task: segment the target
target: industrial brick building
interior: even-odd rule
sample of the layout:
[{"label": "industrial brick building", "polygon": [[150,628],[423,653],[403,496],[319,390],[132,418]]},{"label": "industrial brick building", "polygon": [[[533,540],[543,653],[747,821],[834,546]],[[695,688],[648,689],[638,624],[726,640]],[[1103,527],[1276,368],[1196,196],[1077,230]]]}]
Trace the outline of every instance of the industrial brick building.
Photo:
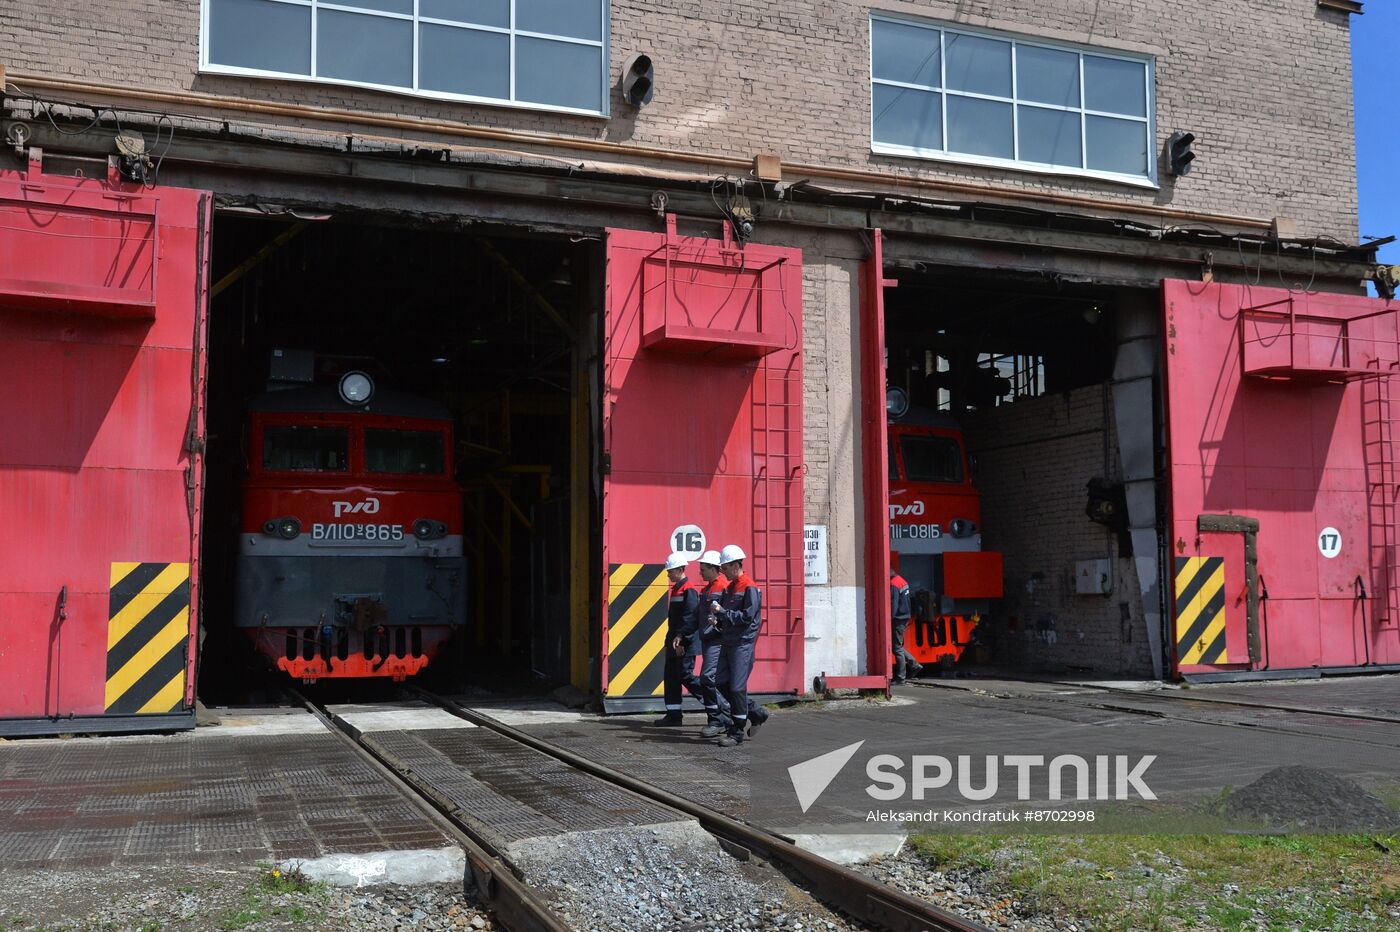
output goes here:
[{"label": "industrial brick building", "polygon": [[1394,276],[1358,241],[1349,30],[1365,27],[1354,0],[682,4],[601,0],[17,0],[0,8],[0,358],[18,390],[0,402],[0,513],[15,516],[0,561],[0,615],[25,634],[0,646],[8,668],[31,671],[0,709],[15,731],[187,724],[197,692],[238,682],[249,635],[286,632],[287,674],[329,669],[345,626],[412,624],[374,587],[336,598],[346,617],[309,619],[305,654],[276,612],[235,618],[238,550],[276,537],[275,515],[242,515],[249,401],[277,376],[271,353],[305,351],[312,382],[367,372],[444,407],[453,422],[462,513],[443,518],[466,558],[464,630],[454,639],[456,675],[483,658],[573,684],[624,710],[658,701],[666,592],[658,565],[669,549],[744,543],[768,607],[752,689],[785,695],[823,684],[883,688],[888,678],[891,455],[909,469],[912,454],[887,443],[886,387],[959,427],[956,479],[980,493],[980,515],[924,523],[920,535],[1003,561],[997,596],[939,610],[956,587],[943,543],[895,555],[903,573],[932,594],[933,612],[963,617],[973,634],[955,636],[961,663],[1144,676],[1240,674],[1400,665],[1390,393],[1399,354],[1394,300],[1365,298],[1365,280],[1389,294]]}]

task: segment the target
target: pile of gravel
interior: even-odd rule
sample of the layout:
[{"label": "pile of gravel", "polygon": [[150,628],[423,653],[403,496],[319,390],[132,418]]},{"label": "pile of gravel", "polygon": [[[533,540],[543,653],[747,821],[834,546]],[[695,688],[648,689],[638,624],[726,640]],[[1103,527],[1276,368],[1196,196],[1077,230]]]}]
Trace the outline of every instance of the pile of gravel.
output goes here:
[{"label": "pile of gravel", "polygon": [[664,929],[679,932],[734,932],[738,930],[789,930],[807,932],[845,932],[859,928],[810,898],[771,868],[758,861],[740,862],[722,850],[714,838],[692,821],[617,830],[570,833],[553,838],[528,840],[513,846],[509,856],[534,886],[541,890],[570,927],[586,932],[633,932]]},{"label": "pile of gravel", "polygon": [[878,857],[851,867],[907,894],[995,930],[1033,930],[1037,932],[1079,928],[1075,923],[1064,919],[1034,914],[1029,906],[993,888],[991,875],[987,871],[968,868],[942,869],[931,864],[908,847],[896,854]]},{"label": "pile of gravel", "polygon": [[1347,778],[1306,766],[1282,766],[1269,771],[1250,784],[1231,793],[1224,802],[1225,813],[1235,819],[1262,824],[1276,830],[1310,830],[1332,832],[1363,831],[1389,831],[1400,828],[1400,814]]}]

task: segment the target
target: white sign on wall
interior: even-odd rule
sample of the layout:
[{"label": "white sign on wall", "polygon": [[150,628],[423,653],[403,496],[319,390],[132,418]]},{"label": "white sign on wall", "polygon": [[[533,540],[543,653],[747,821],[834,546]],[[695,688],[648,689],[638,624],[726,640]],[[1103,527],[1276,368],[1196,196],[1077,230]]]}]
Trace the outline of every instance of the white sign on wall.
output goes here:
[{"label": "white sign on wall", "polygon": [[1340,554],[1342,547],[1342,541],[1340,533],[1335,527],[1327,527],[1320,532],[1318,540],[1319,549],[1324,558],[1331,559],[1336,557]]},{"label": "white sign on wall", "polygon": [[699,526],[691,524],[677,527],[671,534],[669,544],[672,551],[684,553],[692,559],[695,559],[702,555],[706,548],[706,539],[704,533]]},{"label": "white sign on wall", "polygon": [[824,585],[828,583],[827,527],[823,525],[808,525],[804,527],[803,541],[804,583],[808,585]]}]

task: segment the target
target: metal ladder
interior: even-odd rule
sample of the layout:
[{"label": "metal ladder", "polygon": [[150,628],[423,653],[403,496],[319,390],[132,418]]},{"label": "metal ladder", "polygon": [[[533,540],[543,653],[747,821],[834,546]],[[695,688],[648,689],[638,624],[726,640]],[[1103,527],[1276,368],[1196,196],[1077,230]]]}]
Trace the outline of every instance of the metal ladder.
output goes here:
[{"label": "metal ladder", "polygon": [[1364,379],[1362,385],[1363,443],[1366,467],[1368,513],[1370,528],[1369,564],[1373,570],[1371,601],[1377,609],[1373,625],[1393,625],[1400,616],[1400,556],[1397,552],[1397,497],[1400,487],[1397,483],[1396,440],[1399,417],[1395,416],[1392,400],[1394,374],[1388,372],[1378,377]]},{"label": "metal ladder", "polygon": [[[802,566],[802,501],[795,491],[802,458],[801,389],[800,356],[794,354],[786,368],[779,369],[764,358],[756,366],[751,395],[751,436],[753,499],[753,552],[750,560],[753,576],[763,593],[764,634],[791,637],[797,636],[797,620],[804,608],[794,603]],[[801,649],[788,643],[788,650]]]}]

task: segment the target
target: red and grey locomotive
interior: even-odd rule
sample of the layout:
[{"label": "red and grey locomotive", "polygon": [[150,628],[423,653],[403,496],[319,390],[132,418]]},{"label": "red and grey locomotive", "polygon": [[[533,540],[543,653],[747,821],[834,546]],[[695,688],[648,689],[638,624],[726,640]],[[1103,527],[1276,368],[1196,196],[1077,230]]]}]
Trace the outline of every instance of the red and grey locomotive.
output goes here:
[{"label": "red and grey locomotive", "polygon": [[234,621],[252,637],[256,650],[289,675],[307,682],[325,678],[390,677],[400,681],[424,668],[465,620],[466,569],[462,534],[462,491],[454,480],[452,419],[446,408],[428,400],[393,391],[378,391],[365,373],[351,372],[342,377],[338,388],[313,386],[267,392],[249,404],[248,469],[243,485]]}]

